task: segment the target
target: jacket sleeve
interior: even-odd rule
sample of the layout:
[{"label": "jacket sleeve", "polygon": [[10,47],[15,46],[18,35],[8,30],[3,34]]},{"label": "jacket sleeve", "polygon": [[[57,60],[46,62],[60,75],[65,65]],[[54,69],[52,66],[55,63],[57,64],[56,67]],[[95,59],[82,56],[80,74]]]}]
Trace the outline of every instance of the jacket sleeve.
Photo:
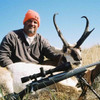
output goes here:
[{"label": "jacket sleeve", "polygon": [[4,67],[8,65],[13,63],[11,59],[11,55],[12,47],[13,41],[14,43],[13,39],[11,39],[10,35],[6,35],[8,36],[5,36],[0,45],[0,66]]},{"label": "jacket sleeve", "polygon": [[63,53],[59,50],[55,49],[55,47],[51,46],[47,40],[45,39],[43,39],[43,52],[46,57],[52,60],[56,60],[61,59],[59,58],[63,56]]}]

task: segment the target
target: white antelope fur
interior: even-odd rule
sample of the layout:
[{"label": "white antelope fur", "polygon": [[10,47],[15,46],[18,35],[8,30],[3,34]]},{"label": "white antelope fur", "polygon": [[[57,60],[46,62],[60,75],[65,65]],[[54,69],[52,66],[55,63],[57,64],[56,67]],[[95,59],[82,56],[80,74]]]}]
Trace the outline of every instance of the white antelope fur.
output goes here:
[{"label": "white antelope fur", "polygon": [[[21,78],[27,76],[39,73],[40,71],[40,67],[43,67],[45,71],[46,70],[54,68],[54,66],[48,65],[42,65],[30,63],[20,62],[19,63],[15,63],[11,66],[7,68],[9,69],[0,67],[0,86],[4,86],[4,87],[8,93],[15,93],[13,92],[17,93],[23,90],[24,88],[25,90],[26,84],[27,84],[31,82],[31,81],[24,83],[21,82]],[[70,86],[75,87],[77,83],[77,81],[75,78],[74,80],[70,78],[68,79],[66,79],[60,82],[59,83],[66,86]]]}]

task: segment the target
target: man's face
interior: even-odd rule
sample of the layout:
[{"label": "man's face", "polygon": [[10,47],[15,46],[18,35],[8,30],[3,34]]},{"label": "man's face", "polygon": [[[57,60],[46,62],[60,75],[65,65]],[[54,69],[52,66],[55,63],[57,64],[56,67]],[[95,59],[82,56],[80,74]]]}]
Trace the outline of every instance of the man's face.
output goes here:
[{"label": "man's face", "polygon": [[35,35],[38,28],[38,24],[36,20],[34,19],[31,19],[27,20],[24,24],[24,29],[25,33],[29,36],[31,36]]}]

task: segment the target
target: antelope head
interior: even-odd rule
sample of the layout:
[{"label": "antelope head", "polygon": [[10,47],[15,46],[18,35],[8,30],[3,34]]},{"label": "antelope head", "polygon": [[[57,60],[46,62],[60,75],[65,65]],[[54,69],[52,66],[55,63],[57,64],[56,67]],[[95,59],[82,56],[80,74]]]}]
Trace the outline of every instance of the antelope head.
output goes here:
[{"label": "antelope head", "polygon": [[58,35],[61,39],[63,43],[63,46],[62,51],[66,56],[66,60],[72,63],[72,64],[79,65],[82,63],[81,51],[80,47],[85,40],[90,34],[94,29],[94,28],[90,31],[88,31],[89,23],[89,21],[87,17],[86,16],[82,16],[81,18],[85,18],[86,20],[86,26],[82,36],[80,38],[75,44],[76,45],[71,46],[64,38],[61,32],[56,23],[55,18],[55,16],[59,13],[55,13],[53,17],[53,19],[54,25],[57,31]]}]

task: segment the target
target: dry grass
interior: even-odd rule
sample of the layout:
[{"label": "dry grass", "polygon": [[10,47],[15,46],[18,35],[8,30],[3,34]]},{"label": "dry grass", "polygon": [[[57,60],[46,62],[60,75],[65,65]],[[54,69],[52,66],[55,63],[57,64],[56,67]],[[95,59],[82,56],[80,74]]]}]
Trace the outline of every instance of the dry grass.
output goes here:
[{"label": "dry grass", "polygon": [[[71,87],[68,87],[62,86],[58,84],[57,84],[47,87],[48,88],[38,94],[37,92],[37,95],[34,97],[33,95],[27,95],[26,97],[24,97],[24,100],[71,100],[77,100],[77,99],[80,94],[80,92],[76,91],[77,90]],[[96,45],[88,49],[84,49],[82,52],[83,64],[83,66],[86,65],[96,62],[98,62],[100,59],[100,45]],[[86,100],[98,100],[94,94],[89,90],[88,91],[86,96]],[[100,77],[99,77],[95,80],[95,84],[94,82],[93,86],[98,93],[100,94],[100,89],[98,87],[100,86],[99,82],[100,84],[100,79],[99,79]],[[27,96],[29,97],[26,99]]]},{"label": "dry grass", "polygon": [[84,65],[90,64],[96,62],[100,60],[100,45],[96,45],[88,49],[84,49],[82,52],[83,64]]}]

